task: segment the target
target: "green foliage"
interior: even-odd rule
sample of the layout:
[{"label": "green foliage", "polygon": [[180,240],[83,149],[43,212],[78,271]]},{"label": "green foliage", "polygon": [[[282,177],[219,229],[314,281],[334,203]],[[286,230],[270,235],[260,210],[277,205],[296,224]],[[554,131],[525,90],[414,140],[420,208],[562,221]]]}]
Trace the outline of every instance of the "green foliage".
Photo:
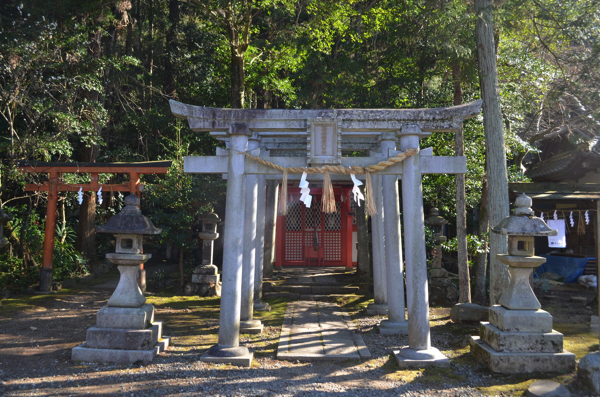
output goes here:
[{"label": "green foliage", "polygon": [[75,248],[76,237],[74,231],[69,227],[65,228],[64,230],[57,226],[56,230],[53,260],[53,278],[56,280],[62,280],[66,278],[79,277],[88,273],[88,269],[86,265],[87,261],[83,257]]},{"label": "green foliage", "polygon": [[13,216],[12,220],[8,222],[5,228],[9,233],[8,240],[11,245],[17,241],[21,242],[22,251],[18,252],[10,252],[7,245],[0,253],[0,289],[7,289],[13,291],[24,291],[39,279],[40,266],[42,257],[41,255],[43,246],[43,230],[38,215],[34,212],[30,212],[25,205],[5,208],[5,211]]},{"label": "green foliage", "polygon": [[[183,172],[183,155],[190,152],[190,147],[199,141],[197,135],[186,133],[178,123],[173,130],[176,139],[165,139],[158,143],[163,146],[163,152],[170,158],[175,159],[173,165],[164,179],[160,183],[148,186],[144,193],[143,210],[153,221],[157,226],[163,229],[160,238],[161,244],[169,244],[189,250],[196,248],[198,240],[193,232],[195,219],[199,214],[212,211],[217,203],[224,198],[225,186],[219,176],[187,174]],[[209,141],[214,145],[214,139]]]},{"label": "green foliage", "polygon": [[[487,253],[487,244],[488,236],[486,235],[481,236],[469,234],[467,234],[467,251],[469,258],[472,258],[474,255]],[[455,237],[448,240],[442,244],[443,249],[448,252],[458,252],[457,238]]]},{"label": "green foliage", "polygon": [[24,291],[39,280],[40,267],[36,266],[25,266],[22,259],[15,256],[11,256],[7,253],[0,254],[0,290],[6,289],[10,291]]}]

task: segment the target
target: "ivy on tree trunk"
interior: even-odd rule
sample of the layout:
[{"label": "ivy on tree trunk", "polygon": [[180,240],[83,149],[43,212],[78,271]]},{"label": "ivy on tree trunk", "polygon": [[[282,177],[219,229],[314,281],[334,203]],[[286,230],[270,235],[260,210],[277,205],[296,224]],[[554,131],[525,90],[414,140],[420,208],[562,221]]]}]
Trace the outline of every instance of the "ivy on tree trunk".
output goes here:
[{"label": "ivy on tree trunk", "polygon": [[[485,137],[486,142],[488,191],[487,209],[491,228],[498,224],[502,219],[509,215],[508,182],[503,122],[500,106],[496,59],[496,48],[494,38],[493,16],[491,0],[475,0],[476,18],[476,37],[481,93],[483,101],[483,113]],[[490,232],[490,305],[497,304],[508,282],[509,275],[506,266],[499,261],[495,255],[507,253],[507,240],[506,236]]]}]

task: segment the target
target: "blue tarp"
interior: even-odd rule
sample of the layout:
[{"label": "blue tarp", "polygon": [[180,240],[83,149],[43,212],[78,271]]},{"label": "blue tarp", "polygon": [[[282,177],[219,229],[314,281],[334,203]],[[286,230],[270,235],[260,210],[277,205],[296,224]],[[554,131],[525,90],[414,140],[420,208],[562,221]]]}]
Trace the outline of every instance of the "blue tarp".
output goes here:
[{"label": "blue tarp", "polygon": [[587,258],[549,255],[541,255],[548,260],[545,263],[538,267],[534,274],[534,278],[538,278],[543,272],[551,272],[556,273],[564,277],[564,283],[576,283],[579,277],[583,274],[586,264],[589,259],[596,259],[594,258]]}]

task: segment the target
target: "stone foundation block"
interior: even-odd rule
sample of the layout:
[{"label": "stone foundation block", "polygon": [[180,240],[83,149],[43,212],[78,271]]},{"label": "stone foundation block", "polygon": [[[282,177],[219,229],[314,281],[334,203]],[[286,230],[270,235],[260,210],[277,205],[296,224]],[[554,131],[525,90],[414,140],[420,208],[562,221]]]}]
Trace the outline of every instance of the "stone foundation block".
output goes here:
[{"label": "stone foundation block", "polygon": [[524,352],[559,353],[563,351],[563,334],[553,330],[549,333],[504,332],[487,322],[482,322],[480,328],[480,334],[482,341],[498,352]]},{"label": "stone foundation block", "polygon": [[547,333],[552,332],[552,316],[547,312],[543,310],[509,310],[499,305],[495,305],[490,308],[489,315],[489,322],[501,330],[508,332],[536,332]]},{"label": "stone foundation block", "polygon": [[[434,348],[422,351],[416,351],[405,346],[401,350],[393,352],[398,364],[401,369],[417,369],[431,367],[450,367],[450,360],[441,353],[438,349]],[[422,355],[425,357],[418,357]],[[418,354],[420,353],[426,353],[424,354]]]},{"label": "stone foundation block", "polygon": [[388,313],[388,307],[387,303],[381,304],[380,304],[373,303],[368,305],[366,309],[366,313],[370,315],[387,315]]},{"label": "stone foundation block", "polygon": [[220,275],[194,274],[192,276],[192,283],[198,283],[215,284],[219,282]]},{"label": "stone foundation block", "polygon": [[526,397],[570,397],[571,395],[567,388],[563,385],[557,382],[552,381],[548,380],[539,380],[532,383],[529,387],[526,393]]},{"label": "stone foundation block", "polygon": [[212,355],[207,352],[201,356],[199,360],[203,362],[212,363],[218,363],[235,365],[243,367],[250,367],[252,362],[253,356],[253,351],[246,354],[238,356],[228,357],[221,357]]},{"label": "stone foundation block", "polygon": [[98,328],[109,328],[132,329],[146,329],[154,320],[154,307],[150,304],[145,304],[137,308],[129,308],[105,306],[98,311],[96,324]]},{"label": "stone foundation block", "polygon": [[492,371],[496,373],[503,373],[507,374],[522,373],[551,372],[567,373],[575,370],[575,355],[567,351],[560,353],[536,353],[506,352],[497,352],[487,345],[476,335],[471,338],[471,352],[476,359],[484,364]]},{"label": "stone foundation block", "polygon": [[582,389],[594,395],[600,395],[600,353],[596,352],[585,355],[579,362],[577,370],[577,381]]},{"label": "stone foundation block", "polygon": [[193,272],[195,274],[213,275],[217,275],[218,274],[218,270],[217,266],[210,264],[208,265],[200,265],[195,268]]},{"label": "stone foundation block", "polygon": [[452,321],[457,324],[477,324],[482,321],[487,321],[489,316],[489,311],[488,307],[487,307],[472,303],[458,303],[452,307],[450,315]]},{"label": "stone foundation block", "polygon": [[150,328],[141,330],[134,330],[111,328],[104,328],[92,327],[87,330],[86,341],[86,347],[92,348],[109,349],[138,350],[150,350],[155,346],[162,334],[162,322],[155,322]]},{"label": "stone foundation block", "polygon": [[240,333],[243,334],[262,334],[262,332],[264,327],[263,323],[259,325],[253,326],[240,326]]},{"label": "stone foundation block", "polygon": [[170,337],[164,337],[154,346],[148,350],[131,350],[90,348],[85,343],[72,349],[72,353],[71,360],[76,361],[91,362],[110,363],[125,364],[140,363],[147,364],[151,362],[157,354],[167,349],[170,341]]}]

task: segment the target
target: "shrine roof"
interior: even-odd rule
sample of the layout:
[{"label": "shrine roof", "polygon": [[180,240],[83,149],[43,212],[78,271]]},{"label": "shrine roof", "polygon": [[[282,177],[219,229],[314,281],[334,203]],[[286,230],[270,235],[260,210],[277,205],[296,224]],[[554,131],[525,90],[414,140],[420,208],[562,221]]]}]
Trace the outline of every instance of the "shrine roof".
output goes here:
[{"label": "shrine roof", "polygon": [[547,182],[545,183],[509,183],[509,191],[516,193],[524,193],[533,199],[552,200],[561,200],[565,199],[572,200],[596,200],[600,199],[600,184],[590,183],[565,183]]},{"label": "shrine roof", "polygon": [[575,149],[561,152],[549,158],[539,162],[530,167],[526,173],[528,177],[537,182],[557,181],[579,179],[589,172],[595,172],[600,166],[600,138],[594,139],[579,145]]}]

